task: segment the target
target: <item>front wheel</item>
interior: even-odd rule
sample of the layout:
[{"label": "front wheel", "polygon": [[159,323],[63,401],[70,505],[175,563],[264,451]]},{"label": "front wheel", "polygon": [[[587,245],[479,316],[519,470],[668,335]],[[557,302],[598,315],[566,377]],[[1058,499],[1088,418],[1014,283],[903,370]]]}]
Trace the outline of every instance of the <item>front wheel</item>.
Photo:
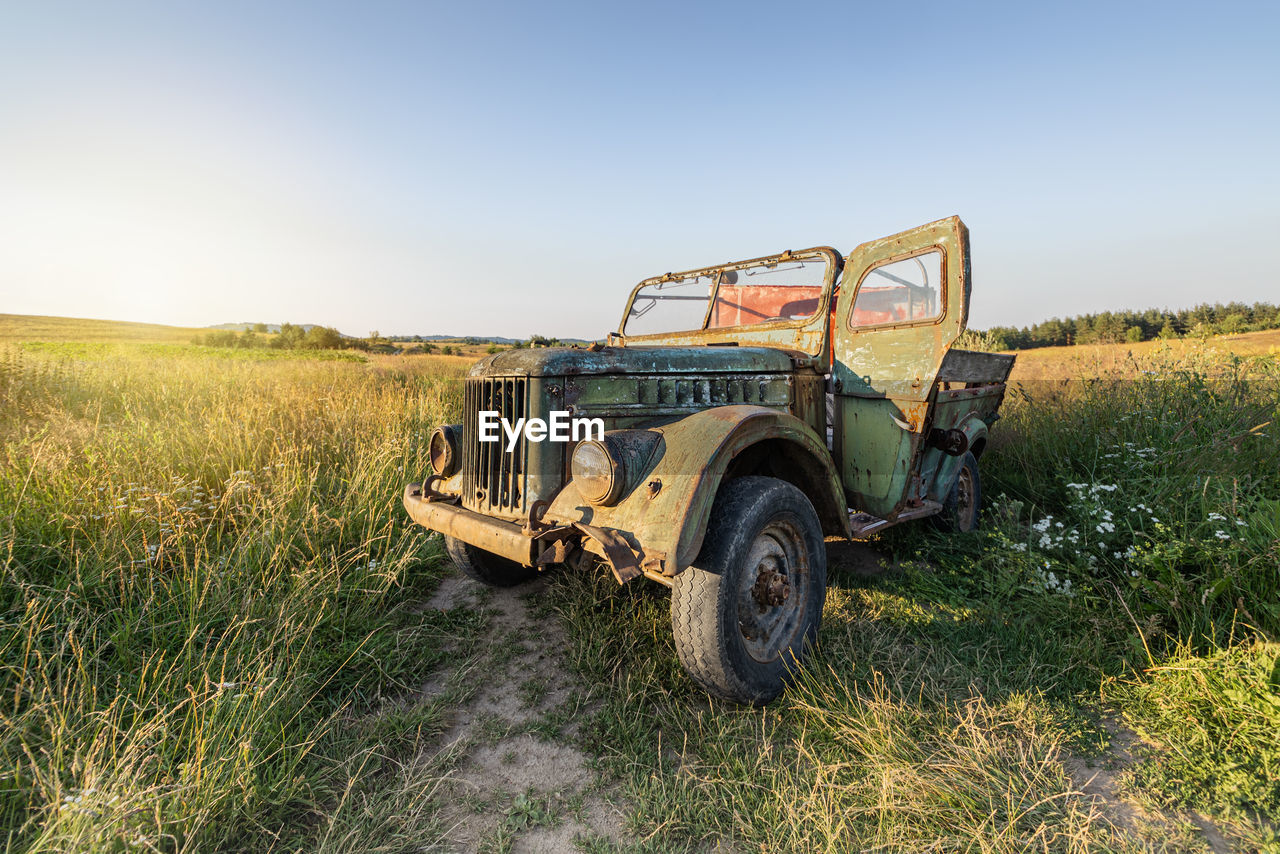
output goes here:
[{"label": "front wheel", "polygon": [[751,476],[726,482],[715,499],[706,536],[696,564],[675,576],[671,601],[673,632],[679,657],[688,674],[708,693],[739,703],[764,704],[778,695],[817,638],[826,589],[826,552],[820,522],[810,500],[794,485],[772,478]]},{"label": "front wheel", "polygon": [[528,567],[478,548],[455,538],[446,535],[444,539],[446,551],[455,564],[468,576],[488,586],[509,587],[517,585],[532,578],[538,572],[534,567]]}]

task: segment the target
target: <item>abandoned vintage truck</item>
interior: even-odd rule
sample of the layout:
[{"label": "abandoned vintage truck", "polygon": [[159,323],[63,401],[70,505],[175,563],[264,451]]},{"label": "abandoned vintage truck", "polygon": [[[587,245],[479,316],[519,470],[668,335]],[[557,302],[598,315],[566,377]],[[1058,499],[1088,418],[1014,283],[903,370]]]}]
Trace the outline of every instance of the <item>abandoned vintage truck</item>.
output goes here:
[{"label": "abandoned vintage truck", "polygon": [[[950,530],[968,531],[977,525],[981,491],[978,468],[1014,357],[950,349],[965,325],[971,288],[967,227],[955,216],[859,246],[847,258],[826,246],[647,279],[632,291],[618,331],[602,347],[510,350],[478,361],[465,380],[463,424],[438,427],[429,441],[433,476],[404,490],[404,505],[416,522],[444,534],[447,552],[463,571],[488,585],[517,585],[548,564],[608,564],[621,584],[643,575],[670,588],[672,624],[680,660],[693,679],[710,693],[739,702],[762,703],[775,697],[817,633],[825,596],[825,537],[859,537],[906,520],[926,518]],[[545,423],[559,415],[597,429],[590,437],[559,431],[568,441],[552,441]],[[507,423],[494,441],[495,420]]]}]

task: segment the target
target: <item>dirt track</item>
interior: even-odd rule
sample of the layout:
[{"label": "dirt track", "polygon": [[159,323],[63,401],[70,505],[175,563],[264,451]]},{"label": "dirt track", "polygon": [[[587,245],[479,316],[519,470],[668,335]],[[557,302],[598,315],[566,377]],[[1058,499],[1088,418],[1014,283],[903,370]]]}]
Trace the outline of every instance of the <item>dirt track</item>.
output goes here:
[{"label": "dirt track", "polygon": [[442,611],[465,606],[491,612],[491,628],[480,643],[485,645],[470,673],[446,672],[423,689],[427,696],[442,689],[444,679],[463,679],[478,686],[468,701],[456,710],[452,723],[433,749],[453,766],[442,789],[447,836],[454,851],[470,852],[488,849],[521,852],[561,852],[573,849],[575,839],[605,841],[616,844],[623,841],[623,812],[602,796],[586,756],[572,745],[582,695],[558,658],[565,639],[553,620],[532,618],[525,600],[543,590],[543,579],[512,589],[488,589],[454,571],[427,604]]}]

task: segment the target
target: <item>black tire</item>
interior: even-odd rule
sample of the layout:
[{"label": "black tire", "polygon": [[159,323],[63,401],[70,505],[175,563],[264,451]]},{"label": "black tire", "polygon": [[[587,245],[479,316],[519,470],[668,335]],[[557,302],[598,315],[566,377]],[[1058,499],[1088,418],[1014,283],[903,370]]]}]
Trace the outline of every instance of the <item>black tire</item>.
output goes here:
[{"label": "black tire", "polygon": [[522,583],[534,577],[537,573],[536,568],[528,567],[478,548],[462,541],[446,535],[444,538],[446,551],[455,564],[467,575],[477,581],[489,586],[500,587],[511,587]]},{"label": "black tire", "polygon": [[826,551],[820,521],[809,499],[795,486],[773,478],[753,476],[734,479],[723,485],[715,500],[702,549],[695,564],[674,577],[671,603],[673,631],[679,659],[693,680],[711,695],[746,704],[765,704],[780,693],[817,638],[826,591]]},{"label": "black tire", "polygon": [[972,452],[966,452],[951,488],[944,502],[942,511],[930,518],[936,529],[949,533],[966,533],[976,530],[979,526],[981,502],[981,485],[977,459]]}]

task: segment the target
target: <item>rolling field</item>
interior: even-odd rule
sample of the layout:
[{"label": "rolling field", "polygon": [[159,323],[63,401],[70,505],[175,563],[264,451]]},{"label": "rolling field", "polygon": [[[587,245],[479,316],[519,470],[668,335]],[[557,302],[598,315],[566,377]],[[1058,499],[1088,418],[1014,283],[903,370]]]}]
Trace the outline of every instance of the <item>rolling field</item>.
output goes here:
[{"label": "rolling field", "polygon": [[[640,582],[620,588],[608,573],[547,572],[534,598],[461,587],[438,539],[409,524],[399,503],[402,484],[426,473],[425,438],[434,424],[459,420],[465,357],[215,351],[173,339],[43,338],[0,329],[0,555],[0,833],[11,851],[446,851],[473,825],[466,850],[707,851],[1280,851],[1280,441],[1280,374],[1273,332],[1224,340],[1027,352],[983,463],[984,530],[950,539],[922,525],[902,526],[864,544],[829,543],[830,585],[820,646],[802,678],[767,709],[745,709],[710,700],[683,675],[672,647],[666,591]],[[525,768],[525,756],[563,758],[574,791]]]},{"label": "rolling field", "polygon": [[[0,346],[6,343],[47,347],[62,344],[97,344],[100,349],[117,345],[147,344],[154,345],[168,345],[185,350],[194,340],[204,338],[215,330],[207,328],[183,327],[122,321],[26,315],[0,314]],[[462,339],[444,339],[433,342],[436,347],[450,346],[456,354],[474,360],[486,355],[488,344],[468,344]],[[174,350],[155,349],[153,353],[178,352]],[[269,339],[271,335],[263,335],[262,339]]]},{"label": "rolling field", "polygon": [[1114,373],[1129,375],[1141,370],[1140,364],[1158,357],[1162,363],[1189,357],[1201,359],[1207,354],[1212,358],[1274,356],[1280,353],[1280,329],[1235,335],[1214,337],[1203,341],[1196,339],[1153,340],[1135,343],[1084,345],[1065,347],[1050,347],[1019,351],[1013,380],[1032,380],[1073,378]]},{"label": "rolling field", "polygon": [[0,314],[0,342],[89,342],[188,343],[194,335],[205,333],[204,329],[119,321],[44,316]]}]

